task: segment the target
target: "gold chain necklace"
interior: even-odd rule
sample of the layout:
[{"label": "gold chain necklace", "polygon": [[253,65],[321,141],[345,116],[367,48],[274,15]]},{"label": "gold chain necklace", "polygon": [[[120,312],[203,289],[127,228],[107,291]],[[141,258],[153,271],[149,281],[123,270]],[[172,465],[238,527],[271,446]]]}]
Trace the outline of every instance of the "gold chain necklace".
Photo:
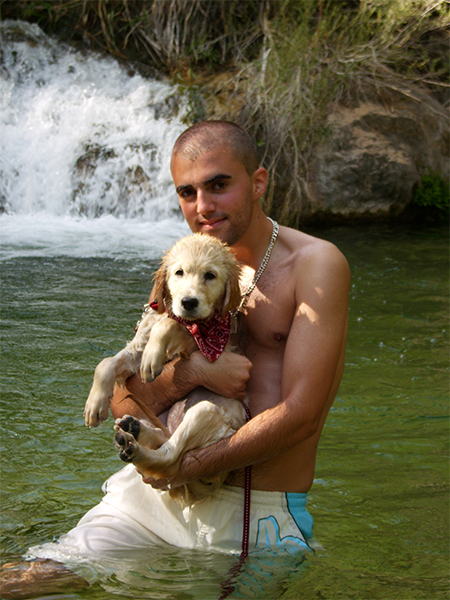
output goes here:
[{"label": "gold chain necklace", "polygon": [[[249,296],[264,272],[268,263],[278,235],[279,229],[278,223],[269,217],[266,217],[272,222],[272,233],[270,242],[264,257],[258,270],[242,296],[239,307],[231,313],[233,320],[233,329],[235,329],[237,315],[242,311]],[[231,332],[236,333],[236,330]]]}]

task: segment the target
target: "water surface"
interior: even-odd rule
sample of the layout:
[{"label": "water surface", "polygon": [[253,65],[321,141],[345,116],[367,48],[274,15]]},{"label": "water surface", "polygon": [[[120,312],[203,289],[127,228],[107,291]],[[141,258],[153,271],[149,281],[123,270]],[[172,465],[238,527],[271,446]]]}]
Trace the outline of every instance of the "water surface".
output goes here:
[{"label": "water surface", "polygon": [[[436,599],[448,596],[448,235],[444,230],[423,231],[374,228],[356,231],[344,227],[319,233],[339,245],[349,259],[353,274],[347,365],[342,385],[325,427],[318,455],[316,477],[308,506],[315,519],[315,535],[325,548],[302,562],[250,569],[251,577],[241,580],[241,596],[263,598],[368,598]],[[78,519],[101,498],[101,483],[121,466],[112,443],[112,419],[96,430],[85,429],[82,414],[96,364],[104,357],[116,352],[132,336],[134,324],[148,295],[157,260],[92,258],[72,256],[13,256],[2,262],[2,452],[1,559],[7,560],[25,552],[29,546],[53,539],[75,525]],[[91,590],[64,595],[70,599],[145,598],[219,598],[220,585],[231,563],[227,557],[165,550],[123,562],[122,569],[104,573]]]}]

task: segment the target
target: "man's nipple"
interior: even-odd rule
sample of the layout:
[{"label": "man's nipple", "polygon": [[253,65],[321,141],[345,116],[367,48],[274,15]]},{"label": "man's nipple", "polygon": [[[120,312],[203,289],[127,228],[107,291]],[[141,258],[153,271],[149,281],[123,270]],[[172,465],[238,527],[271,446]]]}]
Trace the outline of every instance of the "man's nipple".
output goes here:
[{"label": "man's nipple", "polygon": [[273,335],[273,339],[276,341],[280,342],[285,341],[287,337],[285,334],[277,332],[276,331]]}]

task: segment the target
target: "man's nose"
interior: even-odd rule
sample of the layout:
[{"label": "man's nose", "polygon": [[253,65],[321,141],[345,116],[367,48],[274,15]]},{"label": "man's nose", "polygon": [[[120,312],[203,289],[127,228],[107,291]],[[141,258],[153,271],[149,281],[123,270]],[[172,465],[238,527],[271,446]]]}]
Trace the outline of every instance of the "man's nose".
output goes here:
[{"label": "man's nose", "polygon": [[215,211],[215,206],[212,194],[211,194],[204,190],[197,190],[197,214],[206,214]]}]

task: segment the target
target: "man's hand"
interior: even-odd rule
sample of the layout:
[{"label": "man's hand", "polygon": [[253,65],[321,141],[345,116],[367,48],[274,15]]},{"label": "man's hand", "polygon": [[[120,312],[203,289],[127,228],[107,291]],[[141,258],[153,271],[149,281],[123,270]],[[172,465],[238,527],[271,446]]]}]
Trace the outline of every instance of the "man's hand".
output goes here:
[{"label": "man's hand", "polygon": [[216,361],[210,362],[199,352],[192,353],[189,359],[193,370],[198,374],[198,384],[217,394],[239,400],[244,400],[246,396],[246,385],[250,377],[250,373],[252,364],[245,356],[225,351],[221,355]]},{"label": "man's hand", "polygon": [[141,475],[143,483],[150,485],[155,489],[159,489],[167,492],[169,489],[181,486],[194,480],[198,479],[197,470],[201,466],[199,462],[195,457],[193,450],[185,453],[181,461],[180,467],[179,471],[175,477],[168,479],[156,479],[152,477],[146,477],[136,468],[137,472]]}]

